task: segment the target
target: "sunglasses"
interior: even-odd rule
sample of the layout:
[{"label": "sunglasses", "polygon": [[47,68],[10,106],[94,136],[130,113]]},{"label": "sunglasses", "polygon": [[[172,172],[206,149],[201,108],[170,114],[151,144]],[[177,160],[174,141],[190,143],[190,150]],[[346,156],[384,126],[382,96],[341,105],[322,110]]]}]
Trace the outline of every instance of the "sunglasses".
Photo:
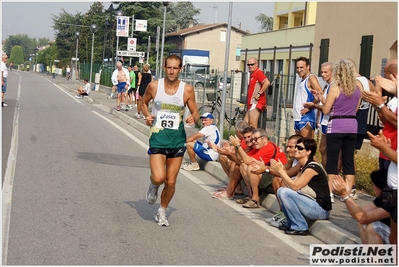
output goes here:
[{"label": "sunglasses", "polygon": [[300,151],[304,150],[306,148],[304,147],[297,145],[294,147]]},{"label": "sunglasses", "polygon": [[251,142],[258,142],[258,139],[263,137],[265,136],[258,136],[260,137],[255,137],[250,139]]},{"label": "sunglasses", "polygon": [[254,63],[251,63],[247,64],[247,66],[254,66],[256,64]]}]

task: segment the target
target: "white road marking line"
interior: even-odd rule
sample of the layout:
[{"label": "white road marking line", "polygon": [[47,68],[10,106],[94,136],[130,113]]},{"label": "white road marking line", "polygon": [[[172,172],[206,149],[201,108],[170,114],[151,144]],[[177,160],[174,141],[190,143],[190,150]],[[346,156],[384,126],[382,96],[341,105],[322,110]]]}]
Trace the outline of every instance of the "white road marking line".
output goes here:
[{"label": "white road marking line", "polygon": [[[281,233],[280,231],[276,231],[276,228],[269,225],[257,215],[247,209],[244,208],[232,201],[223,201],[226,205],[253,221],[265,230],[292,248],[299,253],[305,256],[309,256],[309,248],[303,245],[297,243],[297,241],[293,239],[289,236]],[[148,145],[143,142],[127,131],[112,121],[96,112],[92,110],[92,112],[111,124],[137,143],[146,150],[148,150]],[[193,182],[212,195],[214,192],[214,188],[207,185],[187,171],[183,170],[180,170],[180,173],[185,176]]]}]

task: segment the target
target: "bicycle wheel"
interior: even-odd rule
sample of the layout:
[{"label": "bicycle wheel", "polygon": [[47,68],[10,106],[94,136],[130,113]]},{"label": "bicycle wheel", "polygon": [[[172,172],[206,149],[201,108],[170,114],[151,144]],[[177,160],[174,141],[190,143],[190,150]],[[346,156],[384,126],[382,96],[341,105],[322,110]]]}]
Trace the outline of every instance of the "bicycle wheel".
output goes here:
[{"label": "bicycle wheel", "polygon": [[[219,126],[220,114],[219,110],[215,109],[212,105],[205,105],[201,107],[198,110],[200,116],[205,113],[211,113],[214,117],[214,124],[217,126]],[[202,127],[202,124],[201,119],[197,121],[195,125],[197,129]]]}]

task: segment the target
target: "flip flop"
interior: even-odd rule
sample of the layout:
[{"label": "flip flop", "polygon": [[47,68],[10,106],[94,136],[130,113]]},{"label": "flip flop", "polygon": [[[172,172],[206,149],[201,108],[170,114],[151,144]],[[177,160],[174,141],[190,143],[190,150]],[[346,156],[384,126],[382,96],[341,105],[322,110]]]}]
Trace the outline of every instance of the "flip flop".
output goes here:
[{"label": "flip flop", "polygon": [[223,187],[219,188],[216,190],[220,192],[220,191],[224,191],[228,188],[226,187]]},{"label": "flip flop", "polygon": [[216,199],[234,199],[232,198],[227,197],[221,192],[218,192],[214,193],[212,197]]}]

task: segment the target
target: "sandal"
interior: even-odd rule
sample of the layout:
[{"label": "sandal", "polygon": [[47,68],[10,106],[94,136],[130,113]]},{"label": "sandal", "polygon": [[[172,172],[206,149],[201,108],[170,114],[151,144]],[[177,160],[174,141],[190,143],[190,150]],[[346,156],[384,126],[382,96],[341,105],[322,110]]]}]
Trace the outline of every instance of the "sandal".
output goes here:
[{"label": "sandal", "polygon": [[241,205],[245,208],[259,208],[259,206],[256,201],[255,201],[251,199],[251,200],[246,203],[243,205]]},{"label": "sandal", "polygon": [[224,191],[228,188],[226,187],[223,187],[219,188],[216,190],[220,192],[220,191]]},{"label": "sandal", "polygon": [[119,111],[121,110],[120,106],[117,106],[116,110]]},{"label": "sandal", "polygon": [[243,199],[239,199],[235,201],[239,204],[244,204],[251,200],[251,198],[247,197]]},{"label": "sandal", "polygon": [[224,192],[217,192],[215,193],[214,193],[212,197],[216,199],[227,199],[227,198],[231,200],[232,199],[234,199],[230,197],[226,197],[223,193]]}]

